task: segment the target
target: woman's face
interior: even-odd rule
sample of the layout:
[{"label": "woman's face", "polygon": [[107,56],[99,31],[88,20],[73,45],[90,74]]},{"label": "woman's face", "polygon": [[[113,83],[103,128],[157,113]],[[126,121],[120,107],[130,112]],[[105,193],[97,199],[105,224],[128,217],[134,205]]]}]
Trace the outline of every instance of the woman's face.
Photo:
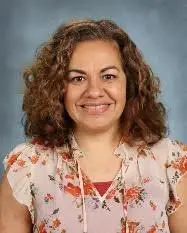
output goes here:
[{"label": "woman's face", "polygon": [[126,77],[121,64],[120,53],[115,43],[99,40],[95,41],[88,41],[79,43],[74,50],[69,66],[69,69],[67,77],[68,82],[66,83],[64,97],[65,108],[75,124],[75,128],[82,131],[100,132],[102,130],[106,130],[112,127],[118,127],[120,117],[124,109],[126,100]]}]

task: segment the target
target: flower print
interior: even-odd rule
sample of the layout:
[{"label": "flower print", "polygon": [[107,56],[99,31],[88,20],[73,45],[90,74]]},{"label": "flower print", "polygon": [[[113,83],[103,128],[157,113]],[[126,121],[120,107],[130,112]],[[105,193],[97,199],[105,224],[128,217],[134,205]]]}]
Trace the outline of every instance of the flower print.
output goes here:
[{"label": "flower print", "polygon": [[135,202],[135,204],[140,204],[141,201],[142,203],[145,198],[147,194],[144,189],[144,188],[136,186],[135,186],[133,187],[132,187],[124,189],[124,203],[130,203],[132,206]]},{"label": "flower print", "polygon": [[47,204],[49,201],[49,200],[53,200],[54,199],[52,195],[48,193],[47,194],[44,198],[44,200]]},{"label": "flower print", "polygon": [[83,218],[82,215],[78,215],[78,220],[81,224],[83,222]]},{"label": "flower print", "polygon": [[95,209],[99,208],[99,204],[100,202],[98,198],[99,197],[92,197],[92,208]]},{"label": "flower print", "polygon": [[76,175],[74,174],[76,173],[69,173],[71,174],[67,174],[66,173],[65,178],[68,179],[74,180]]},{"label": "flower print", "polygon": [[155,211],[157,207],[157,206],[151,199],[150,201],[150,206],[152,207],[153,211]]},{"label": "flower print", "polygon": [[107,204],[105,199],[102,204],[102,208],[107,210],[110,211],[111,211],[109,207],[108,208]]},{"label": "flower print", "polygon": [[63,183],[59,183],[59,187],[62,192],[64,190],[64,186]]},{"label": "flower print", "polygon": [[45,226],[45,223],[43,221],[39,226],[38,228],[39,232],[40,233],[47,233]]},{"label": "flower print", "polygon": [[172,161],[170,166],[175,169],[179,170],[181,173],[181,174],[185,174],[183,173],[187,172],[187,156],[182,156],[184,157],[179,158],[175,161]]},{"label": "flower print", "polygon": [[139,192],[138,188],[136,187],[132,187],[126,190],[126,195],[127,201],[131,200],[135,199],[134,200],[138,198]]},{"label": "flower print", "polygon": [[150,178],[148,177],[147,177],[143,179],[143,183],[146,184],[150,182]]},{"label": "flower print", "polygon": [[26,177],[29,178],[31,177],[31,172],[27,172],[29,173],[26,173]]},{"label": "flower print", "polygon": [[50,200],[53,200],[54,199],[51,194],[48,193],[47,196]]},{"label": "flower print", "polygon": [[71,157],[70,153],[64,152],[65,151],[57,153],[62,157],[62,159],[67,161],[68,162],[72,161],[72,155]]},{"label": "flower print", "polygon": [[174,212],[176,208],[177,209],[181,204],[181,202],[178,198],[177,200],[174,195],[172,190],[170,190],[169,193],[169,202],[167,208],[167,213],[170,214]]},{"label": "flower print", "polygon": [[92,183],[88,181],[89,182],[84,182],[84,189],[85,195],[90,195],[94,194],[94,192],[93,188]]},{"label": "flower print", "polygon": [[46,160],[43,160],[42,163],[42,165],[46,165]]},{"label": "flower print", "polygon": [[35,199],[35,197],[39,190],[38,187],[37,187],[34,185],[36,184],[31,182],[30,188],[31,190],[31,194]]},{"label": "flower print", "polygon": [[23,167],[25,165],[25,161],[21,159],[17,160],[17,162],[18,166]]},{"label": "flower print", "polygon": [[129,233],[137,233],[137,228],[140,223],[138,222],[127,221],[127,228]]},{"label": "flower print", "polygon": [[131,233],[137,233],[137,229],[138,231],[137,227],[138,227],[140,223],[138,222],[131,221],[127,221],[123,218],[121,218],[121,229],[120,233],[126,233],[128,229],[128,232]]},{"label": "flower print", "polygon": [[33,164],[36,164],[39,159],[39,156],[35,155],[33,155],[30,160],[31,160],[32,165]]},{"label": "flower print", "polygon": [[[62,189],[63,187],[62,183],[59,182],[63,180],[63,173],[62,169],[58,168],[57,167],[56,174],[57,183],[59,183],[59,188],[62,184]],[[60,189],[62,190],[61,187]]]},{"label": "flower print", "polygon": [[81,192],[80,187],[79,186],[75,186],[71,183],[68,183],[68,184],[64,186],[64,191],[74,196],[75,197],[79,197]]},{"label": "flower print", "polygon": [[20,152],[18,153],[13,154],[9,157],[7,162],[8,166],[10,166],[16,161],[20,154]]},{"label": "flower print", "polygon": [[162,228],[165,229],[166,223],[163,219],[162,226]]},{"label": "flower print", "polygon": [[54,210],[53,211],[52,215],[54,215],[58,213],[59,212],[59,208],[58,208]]},{"label": "flower print", "polygon": [[62,174],[62,170],[59,168],[57,168],[57,174],[60,175]]},{"label": "flower print", "polygon": [[120,223],[121,221],[121,229],[120,233],[126,233],[126,222],[124,218],[121,218]]},{"label": "flower print", "polygon": [[54,184],[56,182],[55,177],[51,175],[48,175],[50,182],[51,180]]},{"label": "flower print", "polygon": [[62,233],[66,233],[66,230],[64,229],[60,232]]},{"label": "flower print", "polygon": [[84,193],[86,195],[90,195],[93,196],[91,195],[95,196],[96,195],[94,189],[94,187],[92,183],[88,177],[83,173],[83,179]]},{"label": "flower print", "polygon": [[156,233],[157,225],[155,225],[151,226],[151,227],[150,231],[149,229],[147,233]]},{"label": "flower print", "polygon": [[53,228],[55,229],[59,227],[61,223],[59,219],[57,217],[53,222]]}]

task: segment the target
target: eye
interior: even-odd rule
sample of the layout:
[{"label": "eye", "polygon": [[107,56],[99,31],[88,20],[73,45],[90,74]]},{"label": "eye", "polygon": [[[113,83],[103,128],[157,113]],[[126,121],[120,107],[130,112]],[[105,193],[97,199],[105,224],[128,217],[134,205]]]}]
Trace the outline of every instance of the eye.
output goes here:
[{"label": "eye", "polygon": [[77,76],[72,78],[71,77],[70,82],[77,82],[75,83],[80,82],[81,82],[85,79],[84,78],[83,76]]},{"label": "eye", "polygon": [[108,74],[106,75],[105,75],[102,77],[106,80],[111,80],[116,78],[116,75]]}]

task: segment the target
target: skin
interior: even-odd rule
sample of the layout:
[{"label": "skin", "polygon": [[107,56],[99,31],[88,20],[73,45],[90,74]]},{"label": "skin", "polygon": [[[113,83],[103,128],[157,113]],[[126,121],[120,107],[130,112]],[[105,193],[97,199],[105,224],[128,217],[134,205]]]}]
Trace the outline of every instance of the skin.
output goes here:
[{"label": "skin", "polygon": [[[107,131],[112,127],[118,130],[119,119],[125,106],[126,98],[126,77],[121,65],[121,60],[119,51],[117,47],[114,43],[101,41],[86,41],[78,44],[73,53],[69,67],[69,73],[67,76],[68,82],[67,82],[64,100],[66,109],[75,123],[75,131],[82,131],[91,134],[99,133]],[[98,114],[85,111],[81,106],[88,103],[105,103],[111,104],[109,111],[102,114]],[[72,70],[80,70],[79,72]]]},{"label": "skin", "polygon": [[13,193],[7,178],[7,170],[0,185],[0,229],[1,233],[13,233],[11,232],[18,233],[31,233],[32,231],[32,224],[30,214],[28,210],[27,206],[21,204],[14,198]]},{"label": "skin", "polygon": [[[88,41],[79,43],[74,50],[69,67],[69,72],[67,76],[67,82],[64,97],[64,101],[66,109],[75,124],[74,131],[79,145],[86,155],[86,156],[79,161],[82,169],[89,177],[93,181],[103,181],[112,180],[120,168],[121,161],[112,153],[119,142],[121,136],[119,128],[119,123],[120,117],[124,109],[126,101],[126,77],[122,67],[120,53],[117,45],[113,42],[99,41]],[[110,107],[103,106],[98,109],[94,107],[89,107],[90,104],[110,104]]]}]

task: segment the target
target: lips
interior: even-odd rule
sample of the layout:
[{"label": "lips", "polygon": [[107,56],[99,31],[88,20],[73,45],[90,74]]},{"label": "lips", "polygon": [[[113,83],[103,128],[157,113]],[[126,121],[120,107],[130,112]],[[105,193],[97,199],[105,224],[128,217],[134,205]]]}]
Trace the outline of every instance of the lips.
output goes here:
[{"label": "lips", "polygon": [[109,108],[111,104],[105,104],[101,103],[103,104],[89,104],[81,105],[82,109],[87,112],[87,113],[91,115],[95,115],[100,114],[106,112]]},{"label": "lips", "polygon": [[114,103],[108,102],[85,102],[85,103],[78,105],[82,107],[87,106],[94,106],[105,105],[109,105]]},{"label": "lips", "polygon": [[84,104],[86,105],[81,105],[81,107],[85,108],[89,108],[88,107],[90,108],[93,107],[94,108],[95,107],[108,106],[111,104]]}]

